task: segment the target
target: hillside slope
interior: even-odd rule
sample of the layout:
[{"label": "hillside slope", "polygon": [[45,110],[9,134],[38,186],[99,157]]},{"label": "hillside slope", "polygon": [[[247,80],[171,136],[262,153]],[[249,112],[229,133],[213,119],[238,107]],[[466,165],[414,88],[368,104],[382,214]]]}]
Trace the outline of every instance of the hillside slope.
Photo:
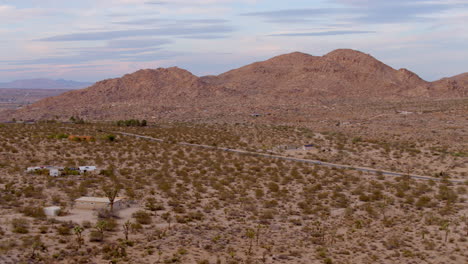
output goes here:
[{"label": "hillside slope", "polygon": [[101,81],[86,89],[69,92],[59,96],[45,99],[16,111],[3,114],[3,118],[30,119],[46,119],[58,116],[64,120],[72,116],[79,116],[92,120],[113,120],[125,118],[164,118],[180,120],[189,118],[230,116],[239,113],[246,113],[260,109],[265,112],[284,106],[292,107],[299,106],[318,105],[325,101],[341,102],[349,100],[355,102],[433,98],[457,98],[468,96],[468,73],[431,83],[423,80],[413,72],[405,69],[396,70],[367,54],[349,49],[339,49],[320,57],[297,52],[275,57],[266,61],[258,62],[215,76],[198,77],[178,67],[141,70],[118,78]]},{"label": "hillside slope", "polygon": [[229,88],[244,92],[249,95],[259,94],[291,97],[295,95],[304,97],[322,96],[328,98],[367,98],[371,97],[380,98],[395,98],[407,96],[429,96],[427,88],[428,84],[413,73],[404,69],[397,71],[368,55],[357,51],[343,49],[334,51],[322,57],[317,57],[298,52],[279,56],[266,61],[252,64],[220,75],[211,80],[219,85],[224,85]]}]

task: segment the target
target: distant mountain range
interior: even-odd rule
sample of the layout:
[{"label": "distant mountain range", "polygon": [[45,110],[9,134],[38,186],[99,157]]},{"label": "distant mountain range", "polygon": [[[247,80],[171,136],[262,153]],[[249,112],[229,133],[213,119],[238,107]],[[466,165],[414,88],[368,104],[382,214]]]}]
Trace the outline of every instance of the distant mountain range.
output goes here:
[{"label": "distant mountain range", "polygon": [[286,114],[297,116],[301,113],[305,116],[317,115],[317,109],[333,109],[329,106],[351,102],[356,103],[358,108],[369,101],[377,102],[409,100],[468,97],[468,73],[432,82],[427,82],[411,71],[404,69],[396,70],[367,54],[355,50],[339,49],[322,56],[314,56],[298,52],[275,57],[266,61],[254,63],[216,76],[198,77],[185,70],[176,67],[140,70],[134,73],[118,78],[101,81],[85,89],[67,92],[59,96],[43,99],[7,115],[19,119],[45,119],[56,117],[67,119],[71,116],[79,116],[89,120],[111,120],[137,118],[152,120],[177,120],[227,118],[234,116],[248,116],[252,113],[275,113],[271,116],[279,117]]},{"label": "distant mountain range", "polygon": [[56,80],[41,78],[39,79],[31,79],[17,80],[10,82],[4,83],[0,83],[0,88],[28,89],[71,89],[69,90],[75,89],[79,89],[87,87],[92,85],[92,83],[84,82],[80,82],[60,79]]}]

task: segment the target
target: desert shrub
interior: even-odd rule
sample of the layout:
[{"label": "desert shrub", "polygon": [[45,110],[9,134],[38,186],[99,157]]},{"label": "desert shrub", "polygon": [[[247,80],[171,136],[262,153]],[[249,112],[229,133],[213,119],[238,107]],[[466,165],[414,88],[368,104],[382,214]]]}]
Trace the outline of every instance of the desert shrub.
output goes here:
[{"label": "desert shrub", "polygon": [[118,215],[116,211],[111,212],[109,209],[103,208],[97,211],[99,220],[100,219],[108,219],[117,218],[118,216]]},{"label": "desert shrub", "polygon": [[308,215],[313,213],[313,208],[312,208],[310,203],[306,201],[301,201],[303,202],[298,202],[298,206],[302,211],[302,213]]},{"label": "desert shrub", "polygon": [[50,227],[43,225],[45,226],[40,226],[39,228],[39,232],[42,234],[46,234],[48,232],[48,228]]},{"label": "desert shrub", "polygon": [[276,211],[272,209],[268,209],[266,210],[265,210],[261,213],[260,218],[262,220],[269,220],[274,219],[274,217],[276,213]]},{"label": "desert shrub", "polygon": [[179,206],[175,206],[173,209],[174,212],[180,214],[182,214],[186,212],[185,207],[182,205],[177,205]]},{"label": "desert shrub", "polygon": [[255,191],[255,195],[257,199],[259,199],[263,197],[264,195],[264,191],[261,189],[256,189]]},{"label": "desert shrub", "polygon": [[29,222],[27,219],[23,218],[16,218],[11,221],[12,226],[12,232],[20,234],[25,234],[29,232]]},{"label": "desert shrub", "polygon": [[280,189],[279,185],[274,182],[270,182],[268,185],[269,190],[274,193],[279,191]]},{"label": "desert shrub", "polygon": [[89,241],[92,242],[102,242],[103,240],[101,233],[102,232],[100,232],[96,230],[92,230],[89,235]]},{"label": "desert shrub", "polygon": [[204,219],[203,213],[196,211],[198,212],[190,212],[184,215],[177,215],[176,217],[176,221],[179,223],[186,223],[196,221],[200,221]]},{"label": "desert shrub", "polygon": [[264,207],[267,208],[274,208],[278,206],[278,202],[275,200],[268,200],[264,202]]},{"label": "desert shrub", "polygon": [[158,183],[158,188],[162,191],[168,193],[171,191],[172,186],[171,182],[162,180],[159,182]]},{"label": "desert shrub", "polygon": [[366,202],[370,201],[370,197],[363,193],[364,194],[360,194],[359,196],[359,200],[365,202]]},{"label": "desert shrub", "polygon": [[102,248],[103,256],[104,259],[109,259],[122,258],[127,256],[126,249],[125,245],[124,244],[110,243],[111,244],[107,244]]},{"label": "desert shrub", "polygon": [[348,204],[349,206],[349,201],[347,197],[344,193],[336,192],[334,192],[332,198],[334,199],[334,203],[333,205],[339,208],[347,208]]},{"label": "desert shrub", "polygon": [[55,194],[55,195],[52,196],[52,203],[55,205],[59,205],[61,202],[61,198],[60,196]]},{"label": "desert shrub", "polygon": [[458,187],[457,188],[457,193],[461,195],[463,195],[467,193],[467,191],[465,187],[464,186],[460,186]]},{"label": "desert shrub", "polygon": [[22,213],[26,216],[35,218],[39,218],[41,219],[46,218],[46,216],[43,208],[42,207],[28,206],[27,207],[23,207],[20,211]]},{"label": "desert shrub", "polygon": [[397,249],[404,245],[404,243],[401,237],[397,235],[392,235],[383,242],[383,245],[389,250]]},{"label": "desert shrub", "polygon": [[132,215],[139,224],[146,225],[151,224],[152,221],[151,216],[150,214],[142,210],[139,210]]},{"label": "desert shrub", "polygon": [[456,202],[458,196],[457,194],[453,189],[446,185],[440,185],[437,197],[441,200],[444,200],[450,202]]},{"label": "desert shrub", "polygon": [[415,205],[416,205],[417,208],[421,208],[426,207],[430,204],[431,198],[428,196],[420,196],[417,201]]},{"label": "desert shrub", "polygon": [[321,200],[326,199],[328,197],[329,193],[325,191],[323,192],[321,192],[317,194],[317,198]]},{"label": "desert shrub", "polygon": [[147,210],[154,211],[164,210],[165,209],[163,205],[160,203],[158,203],[154,197],[148,197],[146,201],[145,206]]},{"label": "desert shrub", "polygon": [[104,136],[105,140],[112,142],[114,142],[116,139],[116,135],[112,134],[108,134]]},{"label": "desert shrub", "polygon": [[5,252],[10,250],[18,246],[17,241],[16,239],[9,239],[7,240],[2,240],[0,244],[0,252]]},{"label": "desert shrub", "polygon": [[115,231],[118,227],[118,222],[113,218],[107,220],[107,224],[104,229],[104,230],[109,231]]},{"label": "desert shrub", "polygon": [[103,169],[105,170],[101,170],[99,174],[104,176],[111,177],[115,174],[114,173],[112,169]]},{"label": "desert shrub", "polygon": [[53,136],[57,139],[66,139],[70,136],[69,135],[64,133],[60,133]]},{"label": "desert shrub", "polygon": [[71,116],[69,120],[75,124],[85,124],[85,120],[84,119],[79,117],[80,116],[74,117],[76,116]]},{"label": "desert shrub", "polygon": [[56,227],[57,233],[62,236],[66,236],[71,235],[71,231],[73,227],[73,224],[69,223],[64,223]]},{"label": "desert shrub", "polygon": [[[43,196],[42,190],[43,191],[42,187],[36,186],[36,187],[32,185],[28,185],[22,189],[22,193],[25,197],[30,198],[42,198]],[[45,175],[49,175],[49,171],[48,170],[44,170],[46,171]]]},{"label": "desert shrub", "polygon": [[62,175],[80,175],[80,172],[78,170],[74,170],[69,168],[65,168],[62,173]]},{"label": "desert shrub", "polygon": [[83,221],[82,223],[82,227],[86,229],[89,228],[93,227],[92,226],[92,223],[91,222],[86,220],[87,221]]}]

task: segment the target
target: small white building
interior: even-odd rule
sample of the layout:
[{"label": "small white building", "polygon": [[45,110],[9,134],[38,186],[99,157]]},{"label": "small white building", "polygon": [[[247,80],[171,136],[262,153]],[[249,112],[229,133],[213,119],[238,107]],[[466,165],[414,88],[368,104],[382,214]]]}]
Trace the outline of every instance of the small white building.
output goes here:
[{"label": "small white building", "polygon": [[96,166],[79,166],[79,169],[80,173],[91,172],[95,171],[97,169]]},{"label": "small white building", "polygon": [[[28,167],[26,171],[26,172],[31,173],[33,173],[40,170],[46,170],[48,171],[50,176],[55,177],[61,176],[63,173],[65,169],[64,167],[48,166],[37,166],[33,167]],[[81,166],[77,168],[67,168],[67,170],[72,171],[78,171],[82,174],[88,172],[92,172],[97,170],[97,166]]]},{"label": "small white building", "polygon": [[53,177],[57,177],[61,175],[61,170],[60,170],[56,168],[52,168],[50,169],[49,170],[49,175]]},{"label": "small white building", "polygon": [[42,169],[42,167],[37,166],[35,167],[29,167],[27,168],[27,172],[34,172],[34,171]]},{"label": "small white building", "polygon": [[60,176],[64,168],[63,167],[47,166],[37,166],[33,167],[28,167],[26,171],[26,172],[31,173],[33,173],[39,170],[48,170],[50,176],[56,177]]},{"label": "small white building", "polygon": [[56,216],[60,213],[61,207],[57,206],[51,206],[49,207],[45,207],[44,209],[44,213],[48,216]]}]

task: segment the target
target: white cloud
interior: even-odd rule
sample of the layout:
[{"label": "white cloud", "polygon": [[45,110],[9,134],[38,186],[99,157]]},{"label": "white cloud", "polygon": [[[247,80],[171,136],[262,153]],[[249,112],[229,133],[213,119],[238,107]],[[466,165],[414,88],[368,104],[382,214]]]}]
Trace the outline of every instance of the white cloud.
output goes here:
[{"label": "white cloud", "polygon": [[[215,73],[287,52],[298,51],[321,55],[337,48],[355,48],[371,54],[395,67],[406,67],[425,76],[437,75],[440,64],[450,64],[450,67],[443,67],[445,76],[466,71],[466,48],[462,45],[468,41],[468,31],[464,29],[468,18],[467,8],[461,9],[446,8],[437,12],[403,8],[402,14],[389,14],[390,23],[382,22],[378,14],[359,20],[365,14],[349,12],[336,14],[325,12],[321,15],[304,14],[302,18],[292,13],[292,19],[281,19],[280,13],[273,12],[271,21],[265,21],[266,17],[238,16],[245,12],[262,13],[278,10],[294,10],[329,9],[342,7],[369,5],[368,9],[392,4],[401,6],[410,3],[423,3],[423,1],[345,0],[302,1],[258,0],[82,0],[78,1],[62,0],[28,0],[0,1],[0,40],[0,63],[27,60],[50,63],[33,66],[43,69],[45,74],[62,74],[73,79],[99,79],[122,74],[142,68],[177,65],[199,74]],[[124,54],[120,57],[130,60],[124,61],[116,57],[102,55],[94,60],[85,60],[78,52],[116,45],[108,39],[71,42],[42,42],[34,40],[63,35],[93,34],[97,32],[127,32],[135,30],[146,33],[135,40],[135,36],[119,35],[117,39],[124,39],[121,45],[143,38],[162,38],[162,31],[145,32],[149,29],[179,27],[184,25],[198,26],[197,20],[225,20],[221,23],[210,23],[229,28],[218,34],[199,34],[203,39],[187,39],[185,35],[165,34],[171,45],[162,46],[148,61],[142,61],[142,54]],[[333,36],[291,37],[267,37],[273,33],[299,33],[321,31],[345,31],[375,31],[375,34]],[[466,0],[426,0],[425,4],[455,5],[466,4]],[[15,75],[11,72],[7,74],[0,72],[0,80]],[[159,50],[161,55],[176,53],[181,56],[159,56]],[[388,11],[384,8],[379,8],[383,15]],[[438,54],[426,58],[423,54]],[[360,8],[359,12],[366,12],[367,8]],[[144,23],[144,21],[161,21],[153,23]],[[141,23],[124,23],[137,20]],[[145,46],[145,42],[140,41],[138,45]],[[90,69],[78,66],[89,65]],[[400,15],[407,19],[402,21]],[[147,4],[153,2],[161,4]]]},{"label": "white cloud", "polygon": [[54,10],[42,8],[28,8],[20,9],[10,5],[0,5],[0,24],[5,25],[10,24],[8,23],[23,21],[41,16],[46,16],[52,14]]}]

